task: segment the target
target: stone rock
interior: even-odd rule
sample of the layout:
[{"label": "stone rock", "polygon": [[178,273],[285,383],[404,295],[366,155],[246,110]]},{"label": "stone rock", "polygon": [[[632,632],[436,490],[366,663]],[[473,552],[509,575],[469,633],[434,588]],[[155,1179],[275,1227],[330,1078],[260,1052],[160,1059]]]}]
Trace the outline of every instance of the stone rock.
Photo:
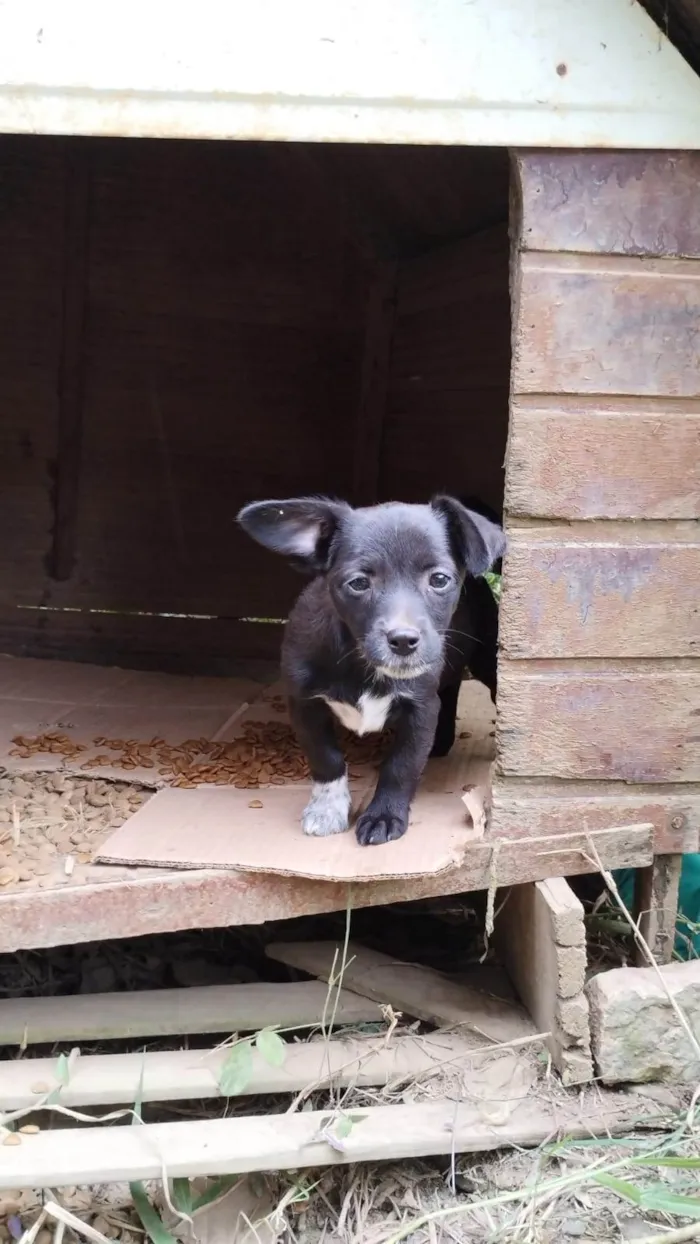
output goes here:
[{"label": "stone rock", "polygon": [[661,1081],[680,1083],[696,1083],[700,1078],[700,1055],[679,1022],[668,996],[668,990],[687,1020],[696,1039],[700,1042],[700,959],[684,963],[674,963],[660,968],[664,985],[652,968],[620,968],[601,973],[592,978],[587,986],[593,1052],[599,1077],[606,1083]]}]

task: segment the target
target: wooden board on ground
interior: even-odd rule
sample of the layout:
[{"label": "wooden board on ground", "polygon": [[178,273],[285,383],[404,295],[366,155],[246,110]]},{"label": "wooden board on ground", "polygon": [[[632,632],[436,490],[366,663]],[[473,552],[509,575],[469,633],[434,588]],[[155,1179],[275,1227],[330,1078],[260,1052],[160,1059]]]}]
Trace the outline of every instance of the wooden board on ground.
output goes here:
[{"label": "wooden board on ground", "polygon": [[457,984],[430,968],[403,962],[355,943],[349,943],[345,966],[341,975],[342,947],[332,942],[276,943],[267,947],[265,952],[272,958],[327,981],[342,978],[343,986],[403,1013],[444,1026],[458,1025],[493,1042],[507,1042],[532,1036],[535,1030],[529,1018],[522,1009],[463,984]]},{"label": "wooden board on ground", "polygon": [[[477,1040],[467,1035],[438,1032],[419,1036],[337,1037],[288,1044],[283,1066],[274,1066],[253,1047],[250,1079],[244,1090],[245,1094],[299,1092],[327,1087],[398,1085],[432,1078],[449,1068],[470,1069],[485,1056],[476,1051]],[[143,1102],[220,1097],[219,1078],[231,1050],[227,1049],[161,1051],[106,1055],[80,1055],[72,1066],[68,1082],[61,1087],[59,1103],[67,1107],[102,1106],[134,1103],[140,1088]],[[27,1109],[38,1104],[45,1093],[58,1087],[56,1058],[29,1059],[0,1061],[0,1100],[5,1110]]]},{"label": "wooden board on ground", "polygon": [[[319,981],[288,984],[256,983],[117,993],[47,997],[12,998],[0,1001],[0,1046],[69,1041],[92,1041],[116,1038],[253,1031],[272,1025],[291,1027],[315,1026],[321,1022],[326,1007],[328,991]],[[381,1011],[364,997],[342,990],[335,1018],[339,1024],[382,1020]]]},{"label": "wooden board on ground", "polygon": [[[376,1107],[352,1111],[350,1134],[338,1139],[332,1132],[338,1121],[329,1110],[280,1115],[252,1116],[100,1129],[98,1144],[93,1127],[49,1130],[22,1137],[20,1144],[3,1148],[0,1166],[0,1189],[57,1187],[162,1178],[164,1169],[170,1178],[223,1175],[256,1171],[294,1169],[467,1152],[482,1152],[511,1145],[534,1146],[563,1133],[571,1138],[623,1132],[639,1119],[639,1104],[596,1090],[595,1096],[542,1100],[528,1095],[497,1116],[492,1104],[446,1101],[413,1105]],[[651,1123],[656,1110],[645,1102],[645,1124]],[[324,1138],[330,1131],[333,1143]]]}]

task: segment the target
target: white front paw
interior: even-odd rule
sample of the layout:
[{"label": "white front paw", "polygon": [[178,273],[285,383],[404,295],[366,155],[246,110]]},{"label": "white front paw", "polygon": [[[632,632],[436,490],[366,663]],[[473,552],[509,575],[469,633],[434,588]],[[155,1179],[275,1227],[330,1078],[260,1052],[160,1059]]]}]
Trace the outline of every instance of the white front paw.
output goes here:
[{"label": "white front paw", "polygon": [[327,783],[314,783],[310,799],[302,815],[302,827],[305,834],[316,836],[327,836],[345,831],[349,828],[351,805],[351,798],[346,774],[343,777]]}]

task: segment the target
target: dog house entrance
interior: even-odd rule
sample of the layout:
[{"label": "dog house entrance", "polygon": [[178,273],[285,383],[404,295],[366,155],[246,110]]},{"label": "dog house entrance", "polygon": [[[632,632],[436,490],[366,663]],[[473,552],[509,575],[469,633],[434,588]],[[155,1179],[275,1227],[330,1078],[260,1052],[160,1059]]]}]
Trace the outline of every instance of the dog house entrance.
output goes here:
[{"label": "dog house entrance", "polygon": [[[323,492],[361,503],[387,499],[423,501],[437,491],[472,496],[500,512],[508,415],[510,340],[507,152],[486,150],[256,143],[211,143],[3,137],[0,141],[0,234],[7,290],[0,356],[3,565],[0,622],[3,778],[8,880],[3,890],[24,924],[13,946],[111,936],[125,926],[120,887],[151,885],[159,890],[158,910],[129,904],[130,932],[243,921],[343,906],[343,886],[271,878],[269,872],[229,874],[115,868],[93,862],[112,830],[135,811],[155,781],[192,798],[203,780],[214,804],[232,786],[270,843],[299,834],[296,815],[279,820],[280,800],[298,801],[300,771],[274,685],[282,621],[303,581],[237,531],[232,519],[244,502]],[[465,687],[455,751],[426,787],[437,803],[449,796],[463,826],[462,766],[469,757],[487,765],[493,750],[493,716],[487,692]],[[468,886],[460,869],[453,884],[435,875],[435,841],[422,834],[420,875],[432,848],[432,879],[381,882],[369,902]],[[160,859],[150,829],[142,834],[142,864],[217,864],[217,858]],[[350,759],[360,786],[374,757],[355,741]],[[53,905],[40,920],[30,913],[30,896],[48,893]],[[477,862],[468,884],[484,884],[487,864]],[[227,744],[242,729],[247,742],[232,750]]]}]

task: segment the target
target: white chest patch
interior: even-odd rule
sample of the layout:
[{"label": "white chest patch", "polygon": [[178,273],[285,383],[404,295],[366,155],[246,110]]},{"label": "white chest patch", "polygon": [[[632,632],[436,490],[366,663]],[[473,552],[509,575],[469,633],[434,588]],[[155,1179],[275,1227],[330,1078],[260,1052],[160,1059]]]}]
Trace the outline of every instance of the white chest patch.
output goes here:
[{"label": "white chest patch", "polygon": [[361,696],[356,706],[323,697],[334,714],[345,728],[360,736],[369,733],[378,732],[383,729],[390,711],[394,697],[390,695],[379,697],[365,691]]}]

